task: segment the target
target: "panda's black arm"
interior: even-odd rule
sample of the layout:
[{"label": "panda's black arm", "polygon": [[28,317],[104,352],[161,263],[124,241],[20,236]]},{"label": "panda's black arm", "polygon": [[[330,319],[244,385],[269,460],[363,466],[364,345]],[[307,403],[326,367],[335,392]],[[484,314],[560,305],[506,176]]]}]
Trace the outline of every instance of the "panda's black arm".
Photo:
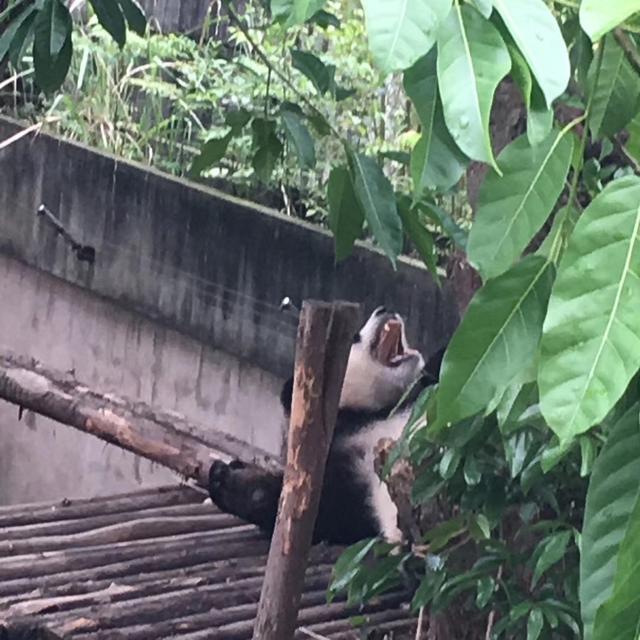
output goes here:
[{"label": "panda's black arm", "polygon": [[280,398],[281,404],[287,417],[290,415],[292,402],[293,388],[293,383],[294,379],[291,376],[284,384],[281,391]]},{"label": "panda's black arm", "polygon": [[282,473],[275,473],[235,460],[229,464],[216,460],[212,465],[209,472],[209,493],[212,500],[222,511],[235,515],[244,520],[253,524],[270,533],[274,527],[282,485]]}]

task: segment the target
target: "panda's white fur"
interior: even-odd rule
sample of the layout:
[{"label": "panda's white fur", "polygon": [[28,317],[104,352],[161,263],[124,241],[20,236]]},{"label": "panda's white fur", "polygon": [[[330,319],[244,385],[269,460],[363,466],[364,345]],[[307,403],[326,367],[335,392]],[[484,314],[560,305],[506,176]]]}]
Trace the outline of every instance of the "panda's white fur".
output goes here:
[{"label": "panda's white fur", "polygon": [[[374,471],[375,445],[383,438],[398,439],[408,420],[412,405],[411,401],[396,406],[407,392],[421,377],[425,364],[422,354],[408,346],[403,318],[380,307],[374,311],[355,338],[351,349],[342,390],[333,441],[328,455],[314,539],[349,544],[365,537],[380,535],[394,543],[402,538],[397,523],[397,510],[385,485]],[[210,495],[216,504],[254,522],[265,529],[271,529],[275,520],[282,478],[275,480],[271,491],[261,492],[261,501],[240,513],[237,505],[243,504],[243,495],[252,496],[252,477],[246,465],[215,463],[210,472]],[[290,408],[292,379],[285,385],[281,398],[286,413]],[[260,479],[260,488],[264,489],[264,481]]]}]

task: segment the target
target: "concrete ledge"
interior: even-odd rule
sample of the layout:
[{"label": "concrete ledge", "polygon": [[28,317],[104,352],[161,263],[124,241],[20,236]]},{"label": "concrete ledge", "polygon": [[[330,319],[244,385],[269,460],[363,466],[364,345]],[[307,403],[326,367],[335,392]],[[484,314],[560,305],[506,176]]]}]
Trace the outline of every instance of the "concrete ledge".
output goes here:
[{"label": "concrete ledge", "polygon": [[[362,301],[367,311],[379,303],[392,307],[409,318],[409,334],[427,354],[443,345],[458,321],[454,299],[448,289],[440,290],[423,267],[409,260],[400,260],[396,273],[382,253],[359,244],[350,260],[335,266],[332,236],[319,229],[254,204],[46,134],[28,136],[0,151],[0,251],[127,307],[282,377],[289,374],[292,364],[296,319],[278,312],[278,304],[285,295],[297,302],[306,297]],[[43,202],[59,217],[78,241],[96,248],[95,265],[79,262],[61,238],[34,213]],[[17,132],[22,126],[8,119],[0,119],[0,141]]]}]

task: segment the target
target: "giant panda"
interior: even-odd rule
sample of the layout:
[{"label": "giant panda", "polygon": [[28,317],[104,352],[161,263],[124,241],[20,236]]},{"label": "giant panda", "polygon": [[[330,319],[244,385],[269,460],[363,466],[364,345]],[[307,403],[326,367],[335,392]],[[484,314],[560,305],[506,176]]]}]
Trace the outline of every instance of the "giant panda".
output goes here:
[{"label": "giant panda", "polygon": [[[353,339],[341,394],[333,439],[328,455],[313,540],[339,544],[350,544],[365,538],[379,536],[391,542],[399,542],[401,537],[397,524],[397,510],[384,484],[374,471],[374,448],[381,438],[400,438],[418,392],[437,380],[442,352],[430,360],[427,368],[422,355],[408,345],[404,321],[400,315],[379,306],[371,315]],[[239,461],[228,463],[217,461],[212,464],[209,476],[209,491],[212,501],[223,510],[244,517],[268,532],[273,531],[282,483],[282,475],[269,476]],[[293,383],[291,378],[282,389],[281,400],[286,416],[290,411]]]}]

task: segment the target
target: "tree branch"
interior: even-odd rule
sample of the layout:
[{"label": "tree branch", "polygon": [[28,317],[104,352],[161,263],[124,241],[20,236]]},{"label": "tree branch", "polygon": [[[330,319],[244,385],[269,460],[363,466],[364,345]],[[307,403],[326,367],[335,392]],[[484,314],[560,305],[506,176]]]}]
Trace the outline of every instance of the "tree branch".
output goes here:
[{"label": "tree branch", "polygon": [[207,488],[211,458],[236,458],[252,464],[258,464],[262,469],[279,470],[282,466],[268,454],[220,431],[194,424],[180,415],[156,410],[145,404],[93,391],[77,382],[72,374],[45,369],[39,362],[5,352],[0,352],[0,398],[19,406],[19,418],[25,408],[87,433],[162,465]]}]

